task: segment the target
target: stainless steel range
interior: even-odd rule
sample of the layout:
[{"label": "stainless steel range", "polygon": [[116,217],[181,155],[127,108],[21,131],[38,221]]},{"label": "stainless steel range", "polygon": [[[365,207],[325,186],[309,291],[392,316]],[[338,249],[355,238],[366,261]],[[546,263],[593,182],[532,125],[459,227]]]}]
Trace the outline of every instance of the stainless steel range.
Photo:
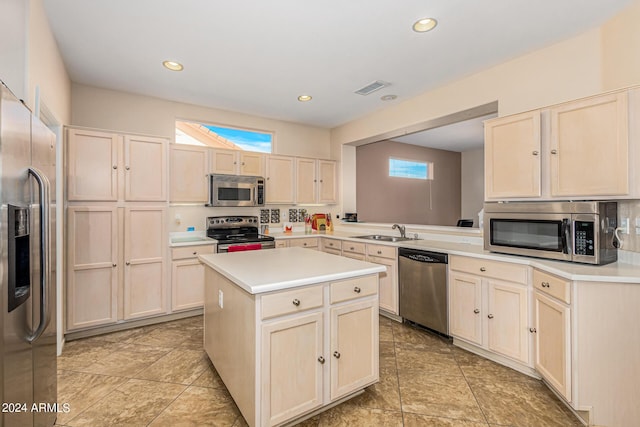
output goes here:
[{"label": "stainless steel range", "polygon": [[275,238],[259,234],[259,222],[257,216],[217,216],[207,218],[207,236],[218,240],[217,252],[229,252],[246,250],[265,249],[270,249],[275,248]]}]

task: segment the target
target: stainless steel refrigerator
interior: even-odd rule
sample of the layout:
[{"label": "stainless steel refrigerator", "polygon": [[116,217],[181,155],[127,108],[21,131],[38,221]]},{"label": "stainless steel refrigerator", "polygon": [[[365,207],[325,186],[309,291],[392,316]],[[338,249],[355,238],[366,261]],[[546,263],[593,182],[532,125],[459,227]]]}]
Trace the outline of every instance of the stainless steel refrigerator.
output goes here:
[{"label": "stainless steel refrigerator", "polygon": [[0,347],[0,395],[2,402],[0,426],[47,426],[55,424],[57,408],[56,345],[55,196],[55,135],[38,120],[11,92],[0,80],[0,271],[1,281],[0,294],[2,313],[0,317],[1,338]]}]

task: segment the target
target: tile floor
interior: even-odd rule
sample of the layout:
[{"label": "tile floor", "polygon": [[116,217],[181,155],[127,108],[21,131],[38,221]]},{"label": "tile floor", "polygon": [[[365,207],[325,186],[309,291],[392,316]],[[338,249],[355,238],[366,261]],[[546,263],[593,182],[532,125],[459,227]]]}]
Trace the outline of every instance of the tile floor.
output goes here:
[{"label": "tile floor", "polygon": [[[202,316],[69,342],[58,360],[58,394],[60,403],[69,403],[71,412],[59,414],[57,424],[67,426],[247,426],[202,348]],[[541,382],[460,349],[433,335],[380,317],[380,382],[368,388],[362,395],[304,422],[302,426],[463,426],[467,427],[494,426],[581,426],[579,422]]]}]

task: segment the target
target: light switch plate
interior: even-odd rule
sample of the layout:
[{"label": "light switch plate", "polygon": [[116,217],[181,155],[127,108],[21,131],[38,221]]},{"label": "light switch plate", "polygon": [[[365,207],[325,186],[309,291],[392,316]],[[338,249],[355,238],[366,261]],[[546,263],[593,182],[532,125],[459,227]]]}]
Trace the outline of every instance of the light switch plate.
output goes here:
[{"label": "light switch plate", "polygon": [[219,290],[219,297],[218,304],[220,308],[223,308],[223,291],[221,290]]}]

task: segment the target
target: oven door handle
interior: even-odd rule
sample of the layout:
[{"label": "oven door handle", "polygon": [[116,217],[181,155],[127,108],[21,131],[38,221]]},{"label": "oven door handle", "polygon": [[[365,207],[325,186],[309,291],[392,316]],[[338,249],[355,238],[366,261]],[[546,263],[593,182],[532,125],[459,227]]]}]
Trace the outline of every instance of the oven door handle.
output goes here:
[{"label": "oven door handle", "polygon": [[562,220],[561,238],[562,244],[562,252],[565,254],[571,254],[571,220],[566,218]]}]

